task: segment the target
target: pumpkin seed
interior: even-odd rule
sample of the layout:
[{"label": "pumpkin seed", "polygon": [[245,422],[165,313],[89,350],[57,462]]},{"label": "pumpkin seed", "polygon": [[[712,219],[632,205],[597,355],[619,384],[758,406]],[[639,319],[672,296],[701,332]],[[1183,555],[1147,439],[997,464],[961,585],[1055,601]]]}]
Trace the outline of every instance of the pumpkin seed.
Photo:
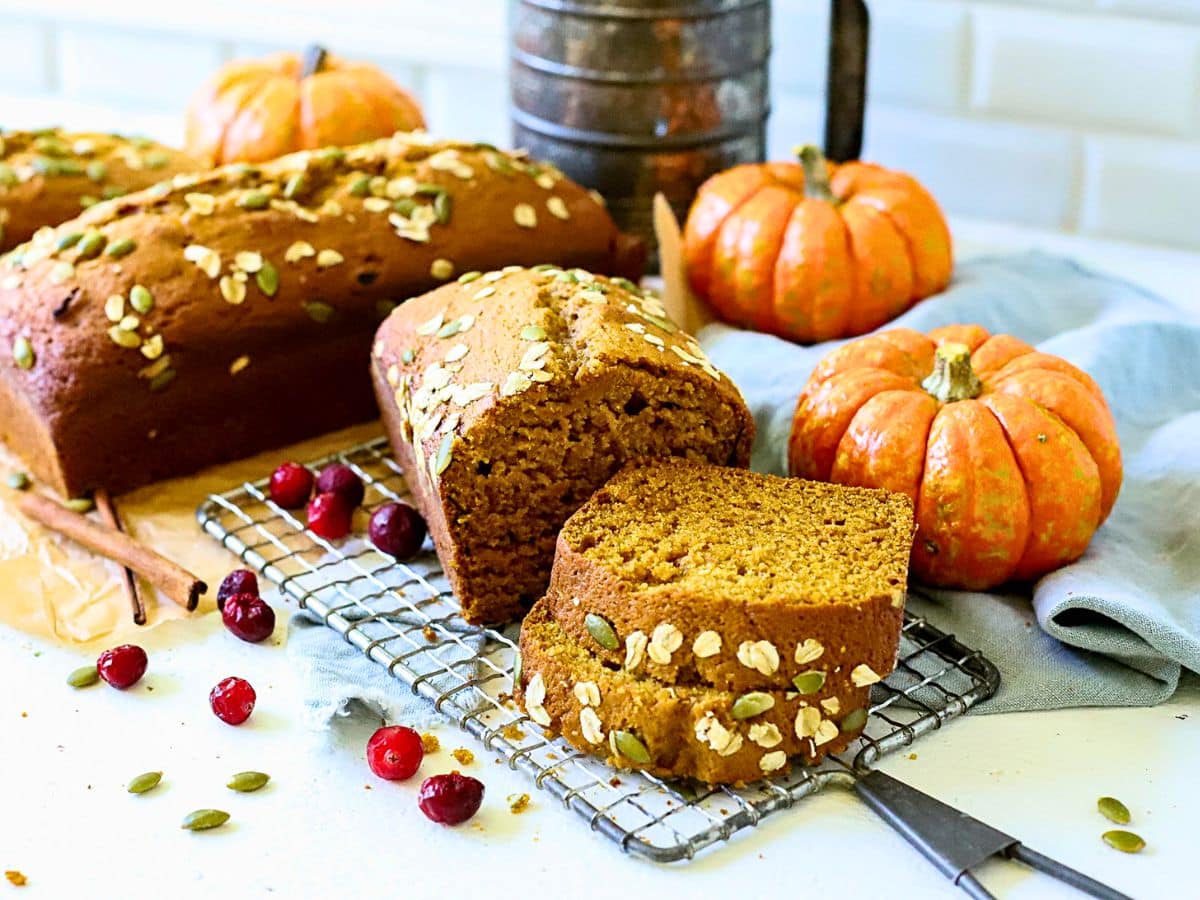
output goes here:
[{"label": "pumpkin seed", "polygon": [[335,318],[336,314],[336,310],[330,305],[322,301],[307,301],[303,305],[306,312],[311,319],[320,324],[327,324]]},{"label": "pumpkin seed", "polygon": [[5,163],[0,163],[0,185],[7,187],[15,186],[18,183],[18,179],[15,173],[9,165]]},{"label": "pumpkin seed", "polygon": [[452,204],[451,198],[448,193],[443,192],[434,197],[433,207],[436,217],[437,224],[445,225],[450,221]]},{"label": "pumpkin seed", "polygon": [[561,271],[556,274],[555,280],[570,283],[578,283],[578,278],[574,273],[569,271]]},{"label": "pumpkin seed", "polygon": [[147,314],[154,308],[154,300],[150,291],[144,286],[140,284],[136,284],[130,289],[129,299],[129,303],[132,308],[140,314]]},{"label": "pumpkin seed", "polygon": [[1117,824],[1124,825],[1131,821],[1131,814],[1127,807],[1116,798],[1106,796],[1098,799],[1097,804],[1098,811],[1106,818]]},{"label": "pumpkin seed", "polygon": [[823,686],[826,680],[826,673],[823,671],[811,670],[799,674],[792,679],[792,682],[798,692],[803,695],[809,695],[818,692]]},{"label": "pumpkin seed", "polygon": [[102,199],[109,200],[125,195],[129,191],[125,187],[117,185],[110,185],[103,188],[101,192]]},{"label": "pumpkin seed", "polygon": [[415,358],[415,351],[411,348],[406,348],[401,355],[401,360],[406,364],[411,364]]},{"label": "pumpkin seed", "polygon": [[32,144],[32,148],[37,152],[44,154],[48,156],[61,158],[68,155],[69,151],[66,145],[56,137],[49,135],[44,135],[35,139]]},{"label": "pumpkin seed", "polygon": [[86,168],[86,174],[89,179],[95,182],[103,181],[107,175],[107,165],[101,161],[97,160],[89,163]]},{"label": "pumpkin seed", "polygon": [[27,489],[30,484],[29,476],[24,471],[17,471],[9,474],[6,479],[7,486],[13,490],[22,491]]},{"label": "pumpkin seed", "polygon": [[28,338],[21,336],[15,339],[13,346],[13,359],[18,368],[25,370],[31,369],[34,365],[36,360],[36,356],[31,343]]},{"label": "pumpkin seed", "polygon": [[87,232],[79,242],[77,249],[77,260],[87,260],[92,259],[99,255],[107,244],[107,238],[101,233],[97,231]]},{"label": "pumpkin seed", "polygon": [[462,321],[459,319],[453,319],[442,326],[436,333],[436,337],[443,339],[451,337],[458,333],[462,327]]},{"label": "pumpkin seed", "polygon": [[495,171],[501,174],[508,176],[515,174],[515,169],[506,157],[498,153],[490,153],[485,156],[486,164]]},{"label": "pumpkin seed", "polygon": [[844,733],[860,731],[865,726],[868,717],[867,710],[863,708],[858,708],[848,713],[840,722],[840,730]]},{"label": "pumpkin seed", "polygon": [[523,667],[523,658],[521,653],[518,649],[514,655],[513,674],[513,679],[514,685],[520,685],[522,681]]},{"label": "pumpkin seed", "polygon": [[642,296],[642,291],[638,286],[628,279],[621,277],[615,277],[610,280],[612,283],[637,296]]},{"label": "pumpkin seed", "polygon": [[297,173],[288,179],[283,188],[283,196],[287,199],[295,199],[296,196],[302,193],[307,185],[305,177],[303,173]]},{"label": "pumpkin seed", "polygon": [[266,209],[269,205],[269,199],[268,195],[260,191],[247,191],[238,198],[236,205],[240,208],[248,210],[261,210]]},{"label": "pumpkin seed", "polygon": [[540,326],[534,325],[528,325],[523,328],[520,334],[521,340],[532,341],[542,341],[546,339],[547,335],[545,329]]},{"label": "pumpkin seed", "polygon": [[554,264],[544,263],[533,266],[530,271],[539,273],[548,271],[557,268]]},{"label": "pumpkin seed", "polygon": [[270,297],[274,297],[277,292],[279,284],[279,274],[277,269],[268,261],[264,260],[260,268],[255,274],[255,280],[257,285],[264,295]]},{"label": "pumpkin seed", "polygon": [[731,708],[731,714],[735,720],[744,720],[759,715],[773,708],[775,704],[775,700],[768,692],[752,691],[737,698]]},{"label": "pumpkin seed", "polygon": [[320,149],[315,155],[320,159],[340,162],[345,158],[345,154],[341,147],[334,146],[329,146]]},{"label": "pumpkin seed", "polygon": [[87,209],[99,202],[96,197],[89,195],[82,195],[79,200],[81,208]]},{"label": "pumpkin seed", "polygon": [[393,205],[393,209],[403,217],[409,218],[415,210],[417,205],[413,199],[407,197],[403,197],[394,201]]},{"label": "pumpkin seed", "polygon": [[169,155],[165,151],[158,150],[147,154],[143,157],[143,161],[146,166],[151,169],[157,169],[166,167],[170,161]]},{"label": "pumpkin seed", "polygon": [[153,771],[140,774],[131,780],[127,786],[127,792],[134,794],[143,794],[157,787],[161,781],[162,775],[162,771]]},{"label": "pumpkin seed", "polygon": [[618,755],[622,756],[640,765],[647,765],[651,763],[651,756],[646,746],[637,736],[630,732],[621,730],[610,731],[610,745]]},{"label": "pumpkin seed", "polygon": [[1102,839],[1111,847],[1125,853],[1137,853],[1146,847],[1145,840],[1135,833],[1124,830],[1111,830],[1102,834]]},{"label": "pumpkin seed", "polygon": [[199,809],[188,814],[182,821],[181,828],[192,831],[206,830],[218,827],[226,823],[230,817],[228,813],[220,810],[212,809]]},{"label": "pumpkin seed", "polygon": [[235,774],[226,786],[235,791],[246,793],[257,791],[267,784],[270,779],[269,774],[253,771],[246,771]]},{"label": "pumpkin seed", "polygon": [[588,613],[585,618],[585,626],[590,636],[603,648],[611,651],[618,649],[619,643],[617,634],[612,624],[600,614]]},{"label": "pumpkin seed", "polygon": [[157,392],[163,390],[176,379],[177,373],[175,369],[167,368],[149,380],[148,388],[153,392]]},{"label": "pumpkin seed", "polygon": [[435,458],[434,475],[441,475],[448,467],[452,460],[452,451],[455,434],[451,431],[443,439]]},{"label": "pumpkin seed", "polygon": [[83,497],[79,498],[73,498],[66,501],[64,505],[69,509],[80,514],[85,514],[94,509],[94,501],[89,497]]},{"label": "pumpkin seed", "polygon": [[479,271],[472,271],[461,274],[456,281],[461,284],[466,284],[481,278],[483,273]]},{"label": "pumpkin seed", "polygon": [[90,686],[96,684],[99,680],[99,676],[96,664],[80,667],[70,673],[65,681],[72,687],[78,689]]},{"label": "pumpkin seed", "polygon": [[648,313],[642,312],[641,316],[648,321],[665,331],[671,334],[677,333],[678,329],[671,320]]},{"label": "pumpkin seed", "polygon": [[367,175],[361,175],[352,182],[349,188],[349,192],[352,196],[361,197],[367,197],[370,193],[370,188],[371,176]]},{"label": "pumpkin seed", "polygon": [[136,242],[131,238],[127,237],[118,240],[109,244],[105,251],[105,255],[112,258],[121,258],[132,252],[136,247]]},{"label": "pumpkin seed", "polygon": [[436,183],[431,183],[425,182],[416,184],[413,189],[413,195],[418,196],[428,196],[435,197],[444,192],[442,187]]},{"label": "pumpkin seed", "polygon": [[60,237],[56,243],[56,251],[62,251],[70,248],[79,242],[83,236],[83,232],[71,232]]}]

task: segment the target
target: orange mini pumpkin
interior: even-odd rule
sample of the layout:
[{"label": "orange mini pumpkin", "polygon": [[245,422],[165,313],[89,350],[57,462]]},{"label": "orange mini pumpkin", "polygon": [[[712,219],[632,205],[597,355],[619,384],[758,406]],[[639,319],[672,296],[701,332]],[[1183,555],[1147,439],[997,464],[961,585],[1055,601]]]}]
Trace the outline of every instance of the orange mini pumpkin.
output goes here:
[{"label": "orange mini pumpkin", "polygon": [[1121,455],[1112,415],[1098,385],[1083,371],[1060,358],[1041,352],[1010,335],[991,335],[979,325],[951,325],[923,335],[910,329],[893,329],[843,345],[820,361],[802,392],[794,415],[789,450],[790,470],[797,476],[851,485],[881,487],[909,495],[916,507],[917,531],[912,552],[912,568],[917,579],[933,585],[981,590],[1012,580],[1031,580],[1080,557],[1114,504],[1122,481]]},{"label": "orange mini pumpkin", "polygon": [[187,145],[189,152],[216,165],[237,161],[259,162],[297,150],[358,143],[425,126],[418,102],[375,66],[341,59],[313,46],[305,54],[277,53],[261,59],[231,62],[197,93],[188,110]]},{"label": "orange mini pumpkin", "polygon": [[917,301],[945,288],[953,270],[951,241],[946,222],[935,200],[913,177],[864,162],[828,165],[817,148],[809,146],[800,151],[800,162],[741,165],[712,177],[701,188],[686,220],[683,249],[691,288],[725,321],[800,342],[814,342],[863,334],[893,319]]}]

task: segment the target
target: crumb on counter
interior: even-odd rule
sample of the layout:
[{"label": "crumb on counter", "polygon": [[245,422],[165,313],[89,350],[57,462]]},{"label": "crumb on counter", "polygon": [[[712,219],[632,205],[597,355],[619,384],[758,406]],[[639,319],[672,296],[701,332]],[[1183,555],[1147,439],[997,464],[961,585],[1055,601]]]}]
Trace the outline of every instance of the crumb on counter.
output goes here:
[{"label": "crumb on counter", "polygon": [[440,750],[440,743],[439,739],[435,734],[429,733],[422,733],[420,737],[424,753],[429,754],[434,753]]},{"label": "crumb on counter", "polygon": [[508,740],[514,742],[524,741],[526,735],[514,722],[505,727],[501,732],[502,736]]},{"label": "crumb on counter", "polygon": [[528,793],[508,795],[507,800],[511,814],[519,814],[528,809],[530,802],[530,797]]},{"label": "crumb on counter", "polygon": [[27,883],[27,879],[24,874],[17,870],[6,870],[4,874],[9,883],[18,887],[25,886]]},{"label": "crumb on counter", "polygon": [[427,642],[433,643],[437,641],[437,635],[434,629],[429,625],[425,625],[421,632]]},{"label": "crumb on counter", "polygon": [[474,761],[475,757],[472,751],[466,748],[456,748],[450,753],[458,763],[464,766],[471,765]]}]

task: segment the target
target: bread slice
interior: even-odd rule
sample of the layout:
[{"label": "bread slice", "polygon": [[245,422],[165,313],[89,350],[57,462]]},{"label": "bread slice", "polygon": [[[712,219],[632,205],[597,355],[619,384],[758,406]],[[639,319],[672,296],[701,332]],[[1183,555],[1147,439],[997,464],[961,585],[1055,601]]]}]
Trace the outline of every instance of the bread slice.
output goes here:
[{"label": "bread slice", "polygon": [[679,457],[723,465],[746,466],[754,436],[753,419],[736,387],[710,364],[698,345],[668,321],[658,300],[626,281],[547,266],[534,269],[509,268],[473,275],[407,302],[391,315],[378,332],[372,367],[379,403],[395,452],[433,536],[435,546],[468,622],[500,622],[519,617],[546,589],[558,532],[568,517],[632,457]]},{"label": "bread slice", "polygon": [[827,684],[809,696],[793,691],[728,692],[702,686],[675,686],[608,667],[568,637],[551,617],[546,601],[539,601],[523,622],[520,644],[521,664],[514,692],[517,700],[535,722],[559,734],[580,750],[601,756],[614,765],[645,770],[664,777],[688,777],[712,784],[741,783],[787,772],[794,757],[810,764],[846,748],[865,724],[870,687],[850,687],[838,693]]},{"label": "bread slice", "polygon": [[898,646],[913,525],[912,507],[907,497],[882,490],[839,486],[677,461],[627,467],[603,487],[567,521],[560,535],[545,605],[567,635],[607,665],[643,674],[668,684],[703,684],[726,690],[781,689],[822,683],[840,693],[891,672]]}]

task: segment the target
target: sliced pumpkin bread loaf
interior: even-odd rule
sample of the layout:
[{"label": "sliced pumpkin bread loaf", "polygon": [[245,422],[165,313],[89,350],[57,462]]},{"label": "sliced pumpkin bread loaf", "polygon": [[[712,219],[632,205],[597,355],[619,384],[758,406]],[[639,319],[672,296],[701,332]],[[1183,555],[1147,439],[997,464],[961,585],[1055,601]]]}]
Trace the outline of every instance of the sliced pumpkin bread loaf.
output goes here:
[{"label": "sliced pumpkin bread loaf", "polygon": [[851,687],[839,693],[826,686],[806,696],[794,691],[727,692],[704,686],[669,685],[619,669],[610,668],[564,633],[543,599],[536,605],[523,622],[520,645],[522,663],[513,694],[535,722],[562,735],[570,743],[583,751],[603,756],[614,765],[645,770],[664,777],[688,777],[712,784],[748,782],[788,771],[793,757],[812,764],[828,753],[840,752],[862,730],[867,718],[869,686]]},{"label": "sliced pumpkin bread loaf", "polygon": [[848,692],[876,680],[893,668],[900,633],[913,522],[909,498],[882,490],[840,486],[678,461],[627,466],[566,521],[559,538],[545,607],[567,636],[605,664],[669,684],[706,685],[729,691],[761,689]]},{"label": "sliced pumpkin bread loaf", "polygon": [[544,593],[561,524],[630,458],[679,457],[723,465],[746,466],[753,438],[753,420],[736,387],[710,364],[698,345],[668,321],[658,300],[623,279],[609,279],[580,270],[545,267],[475,273],[401,305],[379,329],[371,369],[388,433],[467,620],[474,623],[512,620]]}]

